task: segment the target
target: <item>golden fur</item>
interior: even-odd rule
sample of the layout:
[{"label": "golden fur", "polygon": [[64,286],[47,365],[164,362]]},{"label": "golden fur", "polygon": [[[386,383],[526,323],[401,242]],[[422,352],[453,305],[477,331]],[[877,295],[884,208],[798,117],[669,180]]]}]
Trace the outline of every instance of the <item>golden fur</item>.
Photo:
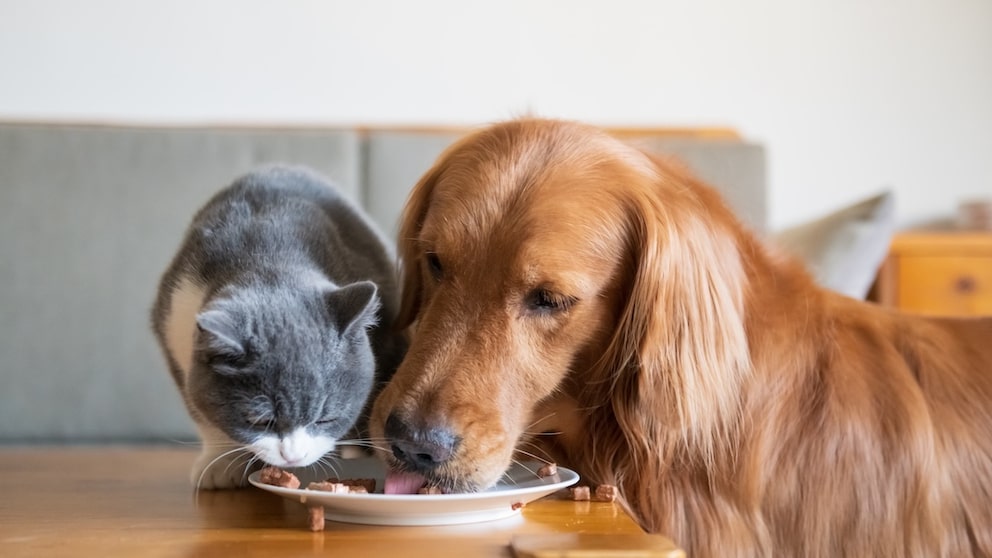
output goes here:
[{"label": "golden fur", "polygon": [[766,246],[736,220],[716,193],[678,166],[642,153],[595,129],[574,123],[525,119],[499,124],[467,137],[449,149],[416,186],[405,209],[400,234],[404,289],[401,320],[414,326],[410,352],[374,406],[371,429],[377,439],[390,413],[414,424],[444,425],[458,436],[457,450],[431,477],[457,491],[482,489],[496,482],[518,450],[542,454],[580,472],[587,482],[617,484],[624,504],[647,530],[669,535],[694,556],[986,556],[992,554],[992,319],[954,320],[907,316],[819,288],[800,264]]}]

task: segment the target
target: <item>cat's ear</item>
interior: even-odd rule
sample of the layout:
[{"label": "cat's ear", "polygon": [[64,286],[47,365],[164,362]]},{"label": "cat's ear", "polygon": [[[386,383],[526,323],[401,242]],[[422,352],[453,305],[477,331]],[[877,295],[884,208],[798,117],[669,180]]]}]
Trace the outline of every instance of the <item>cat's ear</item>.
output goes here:
[{"label": "cat's ear", "polygon": [[199,336],[200,347],[205,351],[208,359],[215,369],[221,372],[236,370],[236,363],[245,356],[245,348],[240,339],[237,328],[229,313],[223,310],[205,310],[196,316],[196,320]]},{"label": "cat's ear", "polygon": [[358,328],[366,329],[375,325],[377,320],[377,312],[379,308],[379,300],[375,283],[368,281],[360,281],[341,287],[326,291],[325,299],[330,316],[342,336],[350,333]]}]

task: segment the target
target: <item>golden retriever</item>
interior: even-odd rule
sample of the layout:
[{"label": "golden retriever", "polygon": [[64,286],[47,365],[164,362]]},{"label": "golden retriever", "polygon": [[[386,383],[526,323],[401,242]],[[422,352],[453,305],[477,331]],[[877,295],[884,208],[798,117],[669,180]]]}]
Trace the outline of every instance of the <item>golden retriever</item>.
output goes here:
[{"label": "golden retriever", "polygon": [[375,401],[370,430],[386,454],[393,491],[407,491],[426,481],[450,491],[484,490],[498,481],[518,450],[576,469],[588,484],[616,484],[626,507],[647,531],[668,534],[692,556],[992,556],[992,319],[953,320],[909,316],[817,287],[801,264],[767,246],[739,222],[716,193],[674,163],[650,156],[594,128],[561,120],[521,119],[498,124],[470,135],[453,145],[414,188],[403,214],[399,242],[403,268],[402,322],[412,326],[412,345],[394,378]]}]

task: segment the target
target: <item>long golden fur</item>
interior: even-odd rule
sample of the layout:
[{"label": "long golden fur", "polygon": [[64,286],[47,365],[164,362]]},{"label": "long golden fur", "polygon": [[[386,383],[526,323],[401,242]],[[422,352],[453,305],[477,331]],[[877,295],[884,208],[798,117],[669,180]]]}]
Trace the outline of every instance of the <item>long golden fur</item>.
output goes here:
[{"label": "long golden fur", "polygon": [[[405,433],[444,432],[448,450],[421,473],[452,490],[479,490],[496,483],[518,450],[545,456],[580,472],[587,482],[617,484],[624,504],[648,531],[667,534],[694,556],[992,556],[992,319],[934,319],[901,314],[821,289],[798,262],[764,245],[735,218],[716,193],[675,164],[649,156],[593,128],[569,122],[527,119],[502,123],[469,136],[450,148],[413,189],[399,231],[404,289],[401,320],[413,326],[410,352],[374,406],[371,429],[389,451],[387,418],[405,424]],[[389,457],[391,467],[403,469],[401,460]]]}]

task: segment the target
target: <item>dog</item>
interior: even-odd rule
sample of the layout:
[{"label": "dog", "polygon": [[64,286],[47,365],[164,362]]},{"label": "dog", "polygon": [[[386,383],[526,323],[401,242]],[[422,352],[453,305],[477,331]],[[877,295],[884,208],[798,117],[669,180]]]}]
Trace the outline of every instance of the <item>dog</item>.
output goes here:
[{"label": "dog", "polygon": [[426,482],[452,492],[483,490],[495,484],[514,459],[535,456],[578,470],[586,483],[616,485],[623,504],[646,531],[669,535],[692,556],[992,556],[992,319],[945,319],[906,315],[818,287],[803,265],[743,226],[716,192],[674,161],[647,154],[595,128],[574,122],[529,118],[499,123],[468,135],[449,148],[413,188],[401,218],[399,237],[403,289],[400,322],[411,327],[411,346],[396,375],[374,402],[370,431],[388,465],[387,491],[407,492]]}]

